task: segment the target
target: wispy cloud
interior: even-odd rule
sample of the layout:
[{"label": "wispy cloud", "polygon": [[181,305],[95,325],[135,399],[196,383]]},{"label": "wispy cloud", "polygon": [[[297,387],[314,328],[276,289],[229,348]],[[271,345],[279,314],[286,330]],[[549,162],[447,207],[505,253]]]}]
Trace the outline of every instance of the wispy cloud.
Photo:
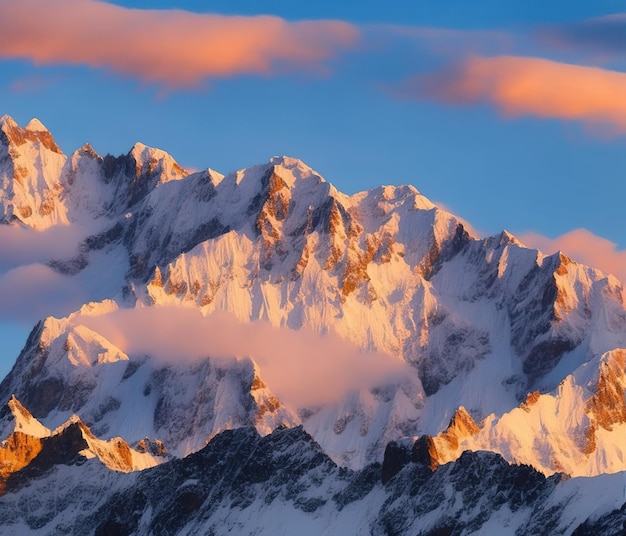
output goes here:
[{"label": "wispy cloud", "polygon": [[64,316],[79,308],[85,300],[85,291],[76,279],[64,276],[55,272],[51,268],[39,263],[34,263],[13,268],[0,276],[0,321],[21,322],[30,325],[50,315],[60,317]]},{"label": "wispy cloud", "polygon": [[586,229],[579,228],[552,239],[533,232],[521,234],[519,238],[527,246],[535,248],[547,253],[553,253],[560,250],[575,260],[589,266],[598,268],[607,273],[611,273],[622,281],[626,283],[626,250],[618,250],[616,244],[605,238],[596,235]]},{"label": "wispy cloud", "polygon": [[582,52],[610,60],[616,57],[626,57],[626,14],[621,13],[563,24],[537,28],[534,33],[540,43],[558,50]]},{"label": "wispy cloud", "polygon": [[24,265],[35,263],[44,263],[53,259],[62,259],[70,257],[76,253],[79,244],[89,233],[90,229],[82,229],[76,225],[64,225],[54,226],[42,231],[10,225],[0,225],[0,273]]},{"label": "wispy cloud", "polygon": [[410,49],[411,45],[425,49],[432,55],[449,57],[464,54],[480,54],[495,50],[503,51],[513,48],[518,37],[511,33],[499,30],[482,30],[460,29],[440,27],[414,26],[393,24],[381,24],[364,26],[364,38],[379,45],[388,47],[395,42],[401,42],[406,49]]},{"label": "wispy cloud", "polygon": [[626,73],[591,67],[567,64],[539,58],[500,56],[491,58],[471,57],[433,74],[419,75],[407,81],[398,94],[406,98],[428,99],[451,105],[473,105],[483,103],[493,104],[505,117],[529,116],[581,121],[587,124],[604,125],[611,134],[626,134]]},{"label": "wispy cloud", "polygon": [[289,22],[278,17],[268,16],[249,17],[194,13],[178,10],[153,10],[131,9],[95,0],[0,0],[0,20],[2,24],[0,35],[0,57],[30,60],[39,65],[69,64],[103,68],[150,83],[156,83],[169,89],[195,87],[204,80],[246,74],[268,75],[288,71],[320,71],[324,69],[324,62],[358,40],[358,30],[348,23],[330,20]]},{"label": "wispy cloud", "polygon": [[88,235],[89,229],[76,226],[55,226],[43,231],[8,225],[0,225],[0,321],[22,322],[31,324],[49,315],[64,316],[80,307],[87,297],[87,293],[79,280],[59,274],[45,264],[51,260],[71,258],[77,251],[79,243]]},{"label": "wispy cloud", "polygon": [[262,321],[243,323],[227,313],[217,313],[203,317],[197,309],[180,307],[151,307],[118,311],[104,315],[79,317],[77,321],[100,333],[130,355],[149,355],[162,362],[192,360],[209,357],[216,358],[251,357],[259,366],[263,378],[274,393],[286,403],[301,407],[335,401],[350,390],[372,387],[399,375],[414,374],[404,362],[380,352],[361,352],[357,347],[333,334],[319,335],[307,328],[296,330],[274,327]]}]

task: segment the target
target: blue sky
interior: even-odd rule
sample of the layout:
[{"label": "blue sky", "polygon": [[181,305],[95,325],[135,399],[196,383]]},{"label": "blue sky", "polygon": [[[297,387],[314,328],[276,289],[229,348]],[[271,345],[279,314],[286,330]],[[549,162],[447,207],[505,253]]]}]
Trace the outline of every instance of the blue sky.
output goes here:
[{"label": "blue sky", "polygon": [[[622,207],[626,194],[626,130],[623,107],[611,92],[626,91],[626,22],[618,15],[621,5],[618,1],[572,2],[449,1],[445,2],[377,1],[312,2],[274,1],[117,1],[110,20],[102,20],[103,35],[80,32],[82,6],[87,14],[106,3],[89,0],[22,0],[28,18],[11,20],[14,0],[0,0],[0,114],[10,114],[23,126],[32,116],[41,119],[67,154],[89,141],[99,153],[125,154],[136,141],[167,150],[186,168],[213,168],[223,173],[265,161],[277,153],[299,157],[345,192],[351,193],[382,184],[408,183],[470,222],[480,234],[494,234],[505,228],[549,249],[567,243],[579,260],[617,273],[623,263],[626,238]],[[293,34],[283,50],[280,37],[272,46],[268,68],[238,66],[226,74],[206,65],[181,86],[182,70],[159,71],[153,63],[167,55],[165,30],[176,13],[154,11],[174,9],[187,11],[179,28],[195,28],[195,18],[216,15],[273,15]],[[3,360],[12,362],[30,327],[23,324],[0,325]],[[132,33],[142,35],[150,58],[134,57],[136,71],[129,67],[128,50],[115,48],[124,38],[123,21],[133,19]],[[503,93],[522,73],[545,82],[546,88],[514,102]],[[51,49],[49,37],[61,23],[65,35],[73,35],[72,50],[43,58],[37,51]],[[190,35],[179,59],[217,29],[215,20],[201,19],[207,33]],[[293,51],[302,42],[321,55],[312,61]],[[225,54],[218,37],[205,54]],[[318,21],[305,37],[299,23],[306,20]],[[324,25],[331,19],[345,23],[341,28]],[[18,51],[10,38],[25,40]],[[610,95],[597,102],[593,96],[605,91]],[[69,23],[63,8],[74,14]],[[110,55],[98,60],[102,48]],[[587,81],[594,86],[585,94]],[[523,58],[514,65],[509,58]]]}]

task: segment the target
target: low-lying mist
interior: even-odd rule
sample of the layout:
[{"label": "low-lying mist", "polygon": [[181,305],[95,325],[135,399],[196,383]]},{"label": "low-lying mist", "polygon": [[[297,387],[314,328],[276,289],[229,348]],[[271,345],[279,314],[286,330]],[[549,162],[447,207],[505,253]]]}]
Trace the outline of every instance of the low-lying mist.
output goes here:
[{"label": "low-lying mist", "polygon": [[229,313],[218,312],[205,317],[196,309],[181,307],[150,307],[120,310],[100,316],[78,316],[77,321],[102,335],[131,356],[149,355],[161,365],[207,358],[251,357],[259,366],[261,376],[271,390],[287,405],[297,408],[335,402],[350,390],[365,389],[391,381],[396,381],[405,375],[414,375],[414,371],[401,360],[380,352],[365,351],[331,333],[320,335],[308,328],[294,330],[284,327],[275,327],[264,321],[242,322]]}]

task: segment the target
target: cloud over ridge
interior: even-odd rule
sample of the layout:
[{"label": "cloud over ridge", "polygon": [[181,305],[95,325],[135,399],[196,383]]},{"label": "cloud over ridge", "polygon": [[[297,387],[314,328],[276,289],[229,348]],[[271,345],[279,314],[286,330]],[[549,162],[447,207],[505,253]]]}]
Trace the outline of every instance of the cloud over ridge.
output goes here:
[{"label": "cloud over ridge", "polygon": [[351,390],[368,389],[405,376],[415,376],[415,372],[404,362],[385,353],[373,351],[362,351],[356,346],[332,333],[321,335],[306,327],[296,330],[285,327],[276,327],[264,321],[242,322],[229,313],[217,312],[204,317],[196,308],[169,306],[154,306],[145,308],[123,309],[100,315],[77,315],[74,320],[102,335],[128,354],[137,356],[148,355],[162,364],[210,358],[217,359],[252,358],[260,368],[261,377],[267,382],[270,389],[286,403],[299,407],[335,402]]},{"label": "cloud over ridge", "polygon": [[533,232],[523,233],[519,238],[527,246],[539,249],[546,253],[553,253],[557,251],[562,251],[575,260],[589,266],[598,268],[603,271],[614,275],[623,282],[626,282],[626,250],[618,250],[616,244],[605,238],[596,235],[584,228],[578,228],[552,239]]}]

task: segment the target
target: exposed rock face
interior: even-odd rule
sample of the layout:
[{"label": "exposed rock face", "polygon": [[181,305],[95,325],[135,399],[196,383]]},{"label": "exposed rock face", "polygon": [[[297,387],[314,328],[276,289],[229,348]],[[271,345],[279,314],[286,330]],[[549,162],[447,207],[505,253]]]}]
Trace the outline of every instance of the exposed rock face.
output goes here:
[{"label": "exposed rock face", "polygon": [[[3,497],[4,508],[0,510],[0,526],[20,526],[73,535],[100,534],[178,534],[182,532],[220,535],[229,533],[270,535],[282,530],[290,533],[305,529],[318,534],[339,530],[348,534],[477,534],[494,528],[518,534],[556,535],[591,534],[594,528],[602,528],[606,534],[619,534],[624,512],[609,506],[599,510],[586,495],[579,479],[568,480],[558,475],[548,479],[528,466],[507,464],[499,455],[485,452],[463,454],[457,462],[440,466],[434,471],[419,463],[407,462],[391,479],[381,483],[381,465],[373,465],[356,472],[338,468],[301,428],[279,429],[262,439],[251,427],[224,432],[214,437],[204,449],[183,459],[171,461],[138,474],[102,473],[101,466],[88,462],[58,469],[50,476],[67,484],[58,488],[55,497],[59,515],[43,518],[41,510],[34,506],[29,513],[14,506],[28,495],[33,504],[45,503],[50,493],[43,478],[26,482],[25,487]],[[606,486],[613,488],[619,479],[606,481]]]},{"label": "exposed rock face", "polygon": [[[462,406],[456,410],[452,417],[446,430],[434,437],[426,434],[418,438],[413,445],[407,460],[423,465],[434,471],[437,467],[448,462],[456,459],[460,453],[459,446],[464,439],[474,436],[480,432],[480,429],[474,420]],[[399,459],[406,459],[406,456],[399,455]]]},{"label": "exposed rock face", "polygon": [[28,466],[32,460],[36,458],[42,450],[43,446],[43,439],[19,432],[15,432],[4,440],[0,446],[0,494],[4,494],[7,488],[6,484],[10,476]]},{"label": "exposed rock face", "polygon": [[440,454],[437,450],[437,446],[432,436],[427,435],[423,435],[414,443],[411,453],[411,461],[427,467],[432,470],[435,470],[439,465]]},{"label": "exposed rock face", "polygon": [[[87,448],[88,444],[83,435],[83,431],[78,423],[71,423],[60,431],[46,438],[30,438],[31,442],[35,440],[39,442],[36,455],[21,458],[18,463],[13,464],[17,470],[10,473],[5,482],[6,491],[12,491],[19,487],[24,486],[28,481],[40,477],[55,465],[71,463],[76,460],[80,452]],[[12,454],[17,458],[23,453],[14,450]]]},{"label": "exposed rock face", "polygon": [[30,142],[32,143],[39,142],[47,149],[53,152],[61,154],[61,151],[49,132],[46,128],[34,130],[27,125],[25,129],[20,128],[15,122],[6,116],[4,116],[5,120],[3,123],[3,127],[0,131],[0,140],[7,144],[12,144],[18,147]]},{"label": "exposed rock face", "polygon": [[145,440],[141,450],[131,449],[123,439],[118,437],[107,441],[99,440],[83,422],[74,417],[52,432],[40,424],[16,398],[12,397],[7,406],[13,417],[15,429],[0,445],[0,495],[26,485],[31,479],[41,477],[54,466],[80,462],[88,458],[97,457],[109,470],[127,472],[155,465],[160,457],[166,456],[165,449],[160,441]]},{"label": "exposed rock face", "polygon": [[411,450],[410,446],[401,442],[391,441],[387,446],[385,450],[381,474],[381,481],[384,485],[390,480],[405,466],[412,461]]},{"label": "exposed rock face", "polygon": [[610,353],[607,359],[601,363],[598,377],[593,394],[585,403],[585,412],[589,418],[590,422],[586,431],[583,452],[587,455],[593,454],[596,450],[596,432],[600,428],[611,432],[616,424],[626,423],[626,380],[625,376],[626,366],[626,350],[617,350]]},{"label": "exposed rock face", "polygon": [[625,376],[626,364],[626,350],[617,350],[612,352],[609,358],[601,364],[598,378],[593,395],[586,403],[585,412],[594,418],[597,425],[611,432],[613,425],[626,422],[626,399],[624,395],[624,390],[626,386]]}]

